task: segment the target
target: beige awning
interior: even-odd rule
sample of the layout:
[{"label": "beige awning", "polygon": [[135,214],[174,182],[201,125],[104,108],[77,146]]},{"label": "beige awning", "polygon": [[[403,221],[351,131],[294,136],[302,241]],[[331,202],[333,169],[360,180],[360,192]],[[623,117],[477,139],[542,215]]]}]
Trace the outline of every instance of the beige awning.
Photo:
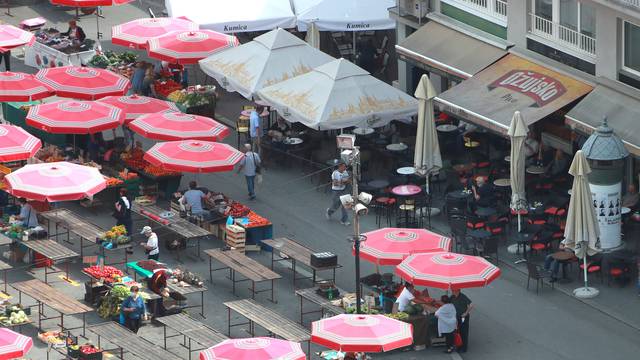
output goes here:
[{"label": "beige awning", "polygon": [[397,45],[396,50],[401,59],[419,63],[462,79],[467,79],[505,55],[507,51],[441,24],[435,21],[430,21]]}]

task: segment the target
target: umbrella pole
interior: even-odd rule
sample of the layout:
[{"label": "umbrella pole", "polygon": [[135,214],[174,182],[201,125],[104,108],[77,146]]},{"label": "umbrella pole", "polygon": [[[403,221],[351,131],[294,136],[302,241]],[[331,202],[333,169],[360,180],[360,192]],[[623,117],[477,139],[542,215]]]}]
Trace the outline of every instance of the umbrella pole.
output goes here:
[{"label": "umbrella pole", "polygon": [[584,284],[584,288],[588,288],[588,274],[587,257],[585,252],[583,259],[583,268]]},{"label": "umbrella pole", "polygon": [[584,286],[580,288],[574,289],[573,293],[575,297],[584,299],[588,299],[596,297],[599,293],[599,290],[593,287],[588,287],[588,274],[587,257],[586,248],[587,244],[584,242],[585,250],[583,261],[583,266]]},{"label": "umbrella pole", "polygon": [[518,212],[518,232],[520,233],[522,229],[521,228],[521,214],[519,209]]}]

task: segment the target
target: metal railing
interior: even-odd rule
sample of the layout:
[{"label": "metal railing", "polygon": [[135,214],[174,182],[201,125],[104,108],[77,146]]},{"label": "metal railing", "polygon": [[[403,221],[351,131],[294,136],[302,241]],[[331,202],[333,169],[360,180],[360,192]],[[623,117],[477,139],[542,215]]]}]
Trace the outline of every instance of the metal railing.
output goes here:
[{"label": "metal railing", "polygon": [[596,52],[596,39],[567,27],[538,16],[534,14],[530,14],[531,20],[530,30],[532,34],[539,36],[583,53],[594,56]]},{"label": "metal railing", "polygon": [[455,3],[459,3],[480,12],[505,21],[507,20],[507,8],[508,8],[506,0],[449,0],[449,2]]},{"label": "metal railing", "polygon": [[622,2],[626,4],[640,8],[640,0],[619,0]]}]

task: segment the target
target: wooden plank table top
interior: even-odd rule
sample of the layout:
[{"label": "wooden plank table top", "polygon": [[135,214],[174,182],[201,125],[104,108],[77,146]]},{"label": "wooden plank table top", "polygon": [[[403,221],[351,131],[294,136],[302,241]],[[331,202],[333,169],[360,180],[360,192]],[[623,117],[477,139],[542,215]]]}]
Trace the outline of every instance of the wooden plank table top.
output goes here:
[{"label": "wooden plank table top", "polygon": [[309,341],[311,336],[310,331],[302,326],[272,310],[263,306],[255,301],[250,299],[244,299],[223,303],[226,307],[234,311],[279,337],[291,341],[300,342]]},{"label": "wooden plank table top", "polygon": [[1,260],[0,261],[0,271],[12,269],[13,267],[9,264]]},{"label": "wooden plank table top", "polygon": [[64,293],[37,279],[30,280],[11,284],[13,288],[42,303],[64,315],[72,315],[85,313],[93,311],[93,309],[75,299],[70,297]]},{"label": "wooden plank table top", "polygon": [[283,254],[315,270],[323,270],[337,268],[341,266],[339,265],[324,267],[316,267],[311,264],[311,256],[315,251],[289,238],[283,237],[274,239],[262,240],[263,243],[273,248],[273,250],[277,250]]},{"label": "wooden plank table top", "polygon": [[46,239],[42,240],[30,240],[21,242],[21,244],[51,260],[55,261],[59,261],[72,258],[79,256],[79,254],[72,250],[50,239]]},{"label": "wooden plank table top", "polygon": [[[346,310],[342,307],[334,305],[330,302],[333,301],[319,295],[316,291],[319,287],[314,287],[312,288],[302,289],[298,289],[294,292],[299,296],[319,306],[327,312],[337,315],[346,313]],[[342,294],[347,293],[340,289],[337,290]]]},{"label": "wooden plank table top", "polygon": [[226,266],[238,272],[245,277],[256,282],[280,279],[281,276],[260,263],[238,252],[229,250],[225,252],[220,248],[204,250],[205,254],[215,259]]},{"label": "wooden plank table top", "polygon": [[169,290],[177,293],[184,296],[195,293],[206,292],[208,288],[204,286],[200,287],[193,285],[191,285],[183,287],[168,281],[166,285]]},{"label": "wooden plank table top", "polygon": [[[180,217],[178,213],[172,212],[175,215],[165,218],[160,215],[169,211],[156,205],[140,205],[134,202],[133,202],[131,210],[136,213],[153,221],[163,226],[181,236],[187,239],[206,237],[212,235],[212,233],[199,226],[188,221]],[[166,224],[156,219],[160,219],[168,221]],[[151,216],[146,215],[151,213]]]},{"label": "wooden plank table top", "polygon": [[215,330],[202,323],[183,313],[178,314],[155,318],[158,322],[189,338],[203,346],[210,347],[215,345],[229,338],[217,330]]},{"label": "wooden plank table top", "polygon": [[14,240],[7,236],[3,234],[0,234],[0,246],[4,246],[12,244]]},{"label": "wooden plank table top", "polygon": [[91,326],[86,329],[98,336],[103,340],[113,344],[121,348],[126,352],[142,360],[180,360],[180,358],[174,354],[165,350],[159,346],[141,337],[115,322],[107,322]]},{"label": "wooden plank table top", "polygon": [[43,217],[48,220],[68,229],[69,231],[86,240],[95,243],[97,238],[101,238],[104,236],[105,230],[91,222],[87,219],[68,209],[58,208],[39,214]]}]

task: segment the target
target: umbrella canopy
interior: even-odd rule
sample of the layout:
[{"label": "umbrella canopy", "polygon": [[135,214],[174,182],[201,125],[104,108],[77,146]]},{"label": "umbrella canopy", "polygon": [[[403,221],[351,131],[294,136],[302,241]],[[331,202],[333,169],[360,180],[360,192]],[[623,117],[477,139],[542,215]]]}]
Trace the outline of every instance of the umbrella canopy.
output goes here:
[{"label": "umbrella canopy", "polygon": [[451,251],[451,239],[424,229],[384,228],[365,233],[366,241],[360,243],[360,257],[379,265],[398,265],[408,256],[413,253],[436,252]]},{"label": "umbrella canopy", "polygon": [[47,132],[63,134],[91,134],[118,127],[124,123],[124,113],[116,107],[107,104],[87,101],[63,100],[54,102],[32,106],[29,111],[26,117],[26,124]]},{"label": "umbrella canopy", "polygon": [[[524,152],[524,145],[528,131],[526,124],[519,111],[515,111],[508,132],[511,141],[510,160],[510,183],[512,192],[512,196],[510,206],[514,211],[520,211],[526,207],[525,178],[525,164],[526,158]],[[520,228],[520,219],[518,219],[518,225]]]},{"label": "umbrella canopy", "polygon": [[128,96],[108,96],[97,101],[100,103],[104,103],[119,108],[125,115],[125,124],[135,119],[140,116],[147,114],[166,112],[181,112],[174,102],[167,101],[149,97],[141,96],[135,94]]},{"label": "umbrella canopy", "polygon": [[437,253],[424,253],[411,255],[404,260],[396,268],[396,273],[400,275],[403,279],[417,286],[423,286],[432,287],[449,290],[450,289],[456,289],[485,286],[500,276],[500,269],[483,258],[479,257],[447,252],[441,252]]},{"label": "umbrella canopy", "polygon": [[22,197],[33,200],[54,202],[59,201],[69,201],[78,200],[95,195],[106,188],[106,180],[97,168],[65,162],[53,162],[27,165],[5,176],[8,192],[17,197]]},{"label": "umbrella canopy", "polygon": [[229,339],[200,352],[200,360],[226,360],[230,359],[239,360],[303,360],[307,358],[304,352],[303,352],[299,343],[279,339],[262,337],[252,338]]},{"label": "umbrella canopy", "polygon": [[182,141],[178,141],[159,143],[155,145],[145,153],[144,159],[154,165],[163,167],[164,169],[179,172],[187,172],[202,173],[232,171],[234,167],[243,157],[243,153],[237,150],[231,146],[223,143],[193,140],[186,140]]},{"label": "umbrella canopy", "polygon": [[394,29],[396,25],[394,20],[389,17],[389,8],[396,6],[395,0],[375,0],[377,1],[365,0],[292,0],[293,7],[297,18],[297,26],[299,31],[306,31],[314,22],[320,31],[365,31]]},{"label": "umbrella canopy", "polygon": [[593,203],[592,195],[587,177],[591,170],[586,158],[582,150],[578,150],[575,155],[568,173],[574,177],[571,196],[568,209],[564,235],[565,237],[564,244],[575,251],[576,256],[580,258],[593,255],[601,251],[598,239],[600,235],[600,231]]},{"label": "umbrella canopy", "polygon": [[33,342],[31,338],[6,328],[0,328],[0,359],[15,359],[24,357],[29,352],[33,345]]},{"label": "umbrella canopy", "polygon": [[139,117],[128,124],[131,129],[147,138],[151,139],[168,141],[192,139],[192,140],[219,141],[229,135],[229,129],[225,126],[212,119],[207,117],[176,112],[165,112],[163,113],[148,114]]},{"label": "umbrella canopy", "polygon": [[342,314],[329,318],[322,319],[312,323],[312,331],[311,342],[336,350],[348,352],[378,352],[389,351],[413,344],[413,330],[410,324],[381,315]]},{"label": "umbrella canopy", "polygon": [[36,153],[42,146],[40,139],[30,134],[25,130],[20,127],[2,124],[0,127],[0,162],[4,162],[26,160],[34,156]]},{"label": "umbrella canopy", "polygon": [[344,59],[339,59],[317,67],[312,71],[278,83],[258,91],[258,96],[278,111],[281,116],[292,122],[300,122],[311,128],[322,130],[337,129],[354,126],[361,127],[376,127],[383,126],[391,120],[410,117],[417,114],[418,104],[414,98],[384,82],[377,79],[361,68]]},{"label": "umbrella canopy", "polygon": [[70,66],[62,67],[41,69],[36,75],[37,79],[54,90],[57,96],[64,97],[88,100],[95,100],[107,96],[122,96],[130,89],[130,82],[127,78],[105,69]]},{"label": "umbrella canopy", "polygon": [[427,175],[442,168],[442,161],[437,133],[435,126],[433,106],[433,99],[437,94],[428,76],[423,74],[414,94],[417,99],[419,104],[417,130],[414,159],[414,167],[421,173]]},{"label": "umbrella canopy", "polygon": [[125,4],[134,1],[132,0],[50,0],[53,5],[57,5],[73,7],[89,7],[108,6],[112,6]]},{"label": "umbrella canopy", "polygon": [[35,78],[35,76],[31,74],[8,72],[0,72],[0,101],[7,102],[27,102],[42,99],[53,95],[53,90]]},{"label": "umbrella canopy", "polygon": [[11,25],[4,24],[0,26],[0,49],[2,52],[13,49],[13,48],[26,45],[32,45],[35,41],[35,35],[32,33]]},{"label": "umbrella canopy", "polygon": [[112,43],[123,46],[139,49],[146,49],[148,41],[155,37],[162,36],[174,31],[195,31],[200,28],[197,24],[185,19],[177,18],[161,17],[159,18],[144,18],[131,21],[112,27]]},{"label": "umbrella canopy", "polygon": [[252,41],[234,48],[221,52],[216,53],[200,62],[201,69],[208,75],[216,79],[225,90],[238,92],[247,99],[252,99],[256,96],[256,92],[266,86],[272,85],[296,76],[309,72],[313,68],[333,60],[331,56],[311,47],[303,41],[283,29],[276,29],[257,37]]},{"label": "umbrella canopy", "polygon": [[235,36],[228,35],[208,30],[191,30],[189,31],[175,31],[159,37],[152,38],[148,42],[147,52],[150,57],[173,63],[186,64],[194,64],[203,59],[219,51],[238,46],[239,42]]}]

